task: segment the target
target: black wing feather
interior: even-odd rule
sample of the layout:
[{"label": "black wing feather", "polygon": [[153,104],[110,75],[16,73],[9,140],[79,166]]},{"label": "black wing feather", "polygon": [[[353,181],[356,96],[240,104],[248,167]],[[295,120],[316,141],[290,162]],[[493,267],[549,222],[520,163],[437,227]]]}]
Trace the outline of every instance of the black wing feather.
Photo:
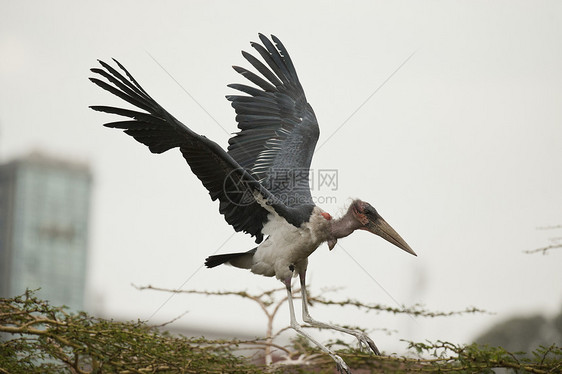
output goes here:
[{"label": "black wing feather", "polygon": [[266,81],[255,74],[249,71],[244,68],[237,66],[233,66],[234,70],[241,74],[242,75],[253,83],[257,85],[265,91],[267,92],[271,92],[275,91],[275,86],[274,86]]},{"label": "black wing feather", "polygon": [[249,62],[267,79],[275,86],[279,86],[283,84],[276,75],[271,72],[267,67],[256,58],[252,55],[242,50],[243,57]]},{"label": "black wing feather", "polygon": [[92,72],[99,74],[103,76],[109,81],[119,88],[117,88],[107,83],[96,78],[90,78],[90,82],[91,81],[100,87],[110,92],[128,102],[140,108],[148,111],[149,109],[142,101],[135,99],[136,93],[129,88],[118,80],[114,78],[104,70],[96,68],[97,69],[92,69]]},{"label": "black wing feather", "polygon": [[147,112],[107,106],[91,106],[93,110],[127,117],[133,120],[110,122],[104,126],[120,129],[140,142],[148,146],[153,153],[161,153],[173,148],[178,147],[194,173],[208,190],[212,200],[220,200],[219,211],[236,231],[243,231],[255,236],[258,243],[263,240],[262,228],[269,212],[254,199],[254,193],[258,192],[274,206],[281,214],[290,214],[254,177],[213,141],[195,133],[177,120],[147,94],[122,65],[118,63],[129,79],[105,63],[101,63],[106,70],[95,68],[91,71],[108,79],[114,86],[95,78],[91,78],[93,83]]},{"label": "black wing feather", "polygon": [[[242,67],[234,67],[236,71],[260,88],[235,83],[228,86],[247,95],[227,95],[237,114],[239,132],[229,140],[228,153],[208,138],[195,133],[175,118],[149,96],[122,64],[114,60],[121,72],[104,62],[99,61],[103,69],[93,67],[92,72],[106,79],[90,78],[93,83],[143,111],[106,106],[91,106],[94,110],[123,116],[132,119],[108,123],[104,126],[121,129],[141,143],[147,145],[152,153],[160,153],[178,147],[192,170],[208,190],[212,200],[219,200],[219,211],[237,231],[243,231],[255,236],[258,243],[263,240],[262,228],[270,212],[255,201],[258,193],[278,214],[297,227],[308,220],[313,207],[308,180],[308,171],[319,133],[317,121],[311,107],[307,102],[290,58],[285,48],[277,38],[271,36],[277,47],[260,33],[260,39],[264,45],[251,43],[264,60],[265,64],[244,51],[243,56],[264,78]],[[306,170],[306,177],[289,189],[275,183],[275,173],[276,169]]]},{"label": "black wing feather", "polygon": [[[251,42],[252,47],[259,53],[265,64],[245,51],[242,56],[266,79],[261,78],[245,69],[235,66],[235,70],[260,88],[237,84],[232,84],[228,86],[248,95],[228,95],[227,99],[231,102],[237,114],[236,118],[240,131],[229,140],[228,153],[243,167],[251,170],[258,180],[273,194],[289,206],[313,203],[308,182],[310,164],[319,133],[317,121],[311,106],[307,103],[305,95],[288,52],[278,38],[272,36],[275,45],[264,35],[258,34],[263,45]],[[292,179],[289,185],[280,181],[288,178]]]},{"label": "black wing feather", "polygon": [[289,58],[288,57],[289,56],[288,52],[280,40],[274,35],[272,35],[272,39],[281,53],[284,57],[286,56],[287,58],[284,59],[287,69],[292,80],[296,82],[299,82],[297,74],[291,59]]},{"label": "black wing feather", "polygon": [[259,34],[259,37],[265,47],[269,53],[274,62],[273,64],[270,64],[270,66],[276,73],[279,77],[285,84],[290,83],[290,77],[288,73],[284,59],[279,53],[277,49],[269,39],[263,34]]}]

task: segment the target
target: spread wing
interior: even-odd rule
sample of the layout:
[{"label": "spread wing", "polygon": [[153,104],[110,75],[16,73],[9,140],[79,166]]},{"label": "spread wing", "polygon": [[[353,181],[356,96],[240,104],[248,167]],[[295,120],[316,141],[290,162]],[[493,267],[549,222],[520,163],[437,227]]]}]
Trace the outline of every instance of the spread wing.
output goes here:
[{"label": "spread wing", "polygon": [[261,195],[281,216],[290,215],[286,208],[243,167],[216,143],[194,132],[175,118],[154,100],[148,94],[119,62],[115,61],[126,77],[107,63],[100,61],[103,69],[94,68],[90,71],[106,79],[90,78],[93,83],[126,101],[142,111],[106,106],[91,106],[93,110],[120,115],[129,119],[105,124],[106,127],[121,129],[139,142],[147,145],[152,153],[160,153],[178,147],[192,170],[208,190],[212,199],[220,201],[219,211],[236,231],[243,231],[256,237],[258,243],[264,239],[261,230],[269,212],[256,201],[256,197]]},{"label": "spread wing", "polygon": [[229,140],[228,154],[242,166],[250,171],[260,183],[287,206],[294,207],[305,204],[313,204],[309,184],[309,171],[312,158],[319,135],[319,127],[312,107],[308,103],[292,62],[286,49],[278,38],[271,36],[272,41],[263,35],[258,34],[263,45],[256,43],[251,44],[262,58],[265,64],[247,52],[242,52],[243,56],[262,76],[253,73],[241,67],[234,66],[235,70],[258,87],[232,83],[230,87],[247,95],[231,95],[227,96],[236,112],[236,118],[240,131]]}]

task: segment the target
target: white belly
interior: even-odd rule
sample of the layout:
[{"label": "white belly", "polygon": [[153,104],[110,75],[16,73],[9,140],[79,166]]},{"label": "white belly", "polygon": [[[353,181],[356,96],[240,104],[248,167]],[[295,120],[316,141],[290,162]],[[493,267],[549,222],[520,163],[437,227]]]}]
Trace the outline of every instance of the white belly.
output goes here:
[{"label": "white belly", "polygon": [[254,273],[269,276],[276,276],[279,280],[284,280],[297,275],[299,271],[306,269],[307,261],[308,256],[325,240],[324,235],[319,235],[316,229],[316,219],[311,219],[311,222],[305,223],[299,229],[293,225],[288,223],[285,219],[275,214],[270,214],[270,219],[264,226],[262,230],[264,234],[269,236],[258,248],[253,257],[254,264],[250,270]]}]

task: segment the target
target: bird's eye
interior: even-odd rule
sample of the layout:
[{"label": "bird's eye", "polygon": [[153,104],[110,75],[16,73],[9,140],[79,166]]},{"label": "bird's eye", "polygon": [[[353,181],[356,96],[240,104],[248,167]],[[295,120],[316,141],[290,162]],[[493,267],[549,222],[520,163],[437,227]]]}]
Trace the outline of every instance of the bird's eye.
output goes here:
[{"label": "bird's eye", "polygon": [[375,208],[370,205],[367,205],[366,210],[365,208],[365,213],[372,216],[375,215],[376,217],[377,213],[377,212]]}]

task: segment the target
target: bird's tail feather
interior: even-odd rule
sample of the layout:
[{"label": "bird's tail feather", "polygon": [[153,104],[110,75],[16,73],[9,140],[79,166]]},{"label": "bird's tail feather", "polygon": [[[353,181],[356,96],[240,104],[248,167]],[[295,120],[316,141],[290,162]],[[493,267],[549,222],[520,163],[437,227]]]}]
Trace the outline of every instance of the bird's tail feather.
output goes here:
[{"label": "bird's tail feather", "polygon": [[205,259],[205,264],[208,268],[212,268],[225,263],[228,263],[236,267],[249,269],[253,264],[253,256],[257,249],[257,247],[245,252],[243,252],[224,254],[210,256]]}]

